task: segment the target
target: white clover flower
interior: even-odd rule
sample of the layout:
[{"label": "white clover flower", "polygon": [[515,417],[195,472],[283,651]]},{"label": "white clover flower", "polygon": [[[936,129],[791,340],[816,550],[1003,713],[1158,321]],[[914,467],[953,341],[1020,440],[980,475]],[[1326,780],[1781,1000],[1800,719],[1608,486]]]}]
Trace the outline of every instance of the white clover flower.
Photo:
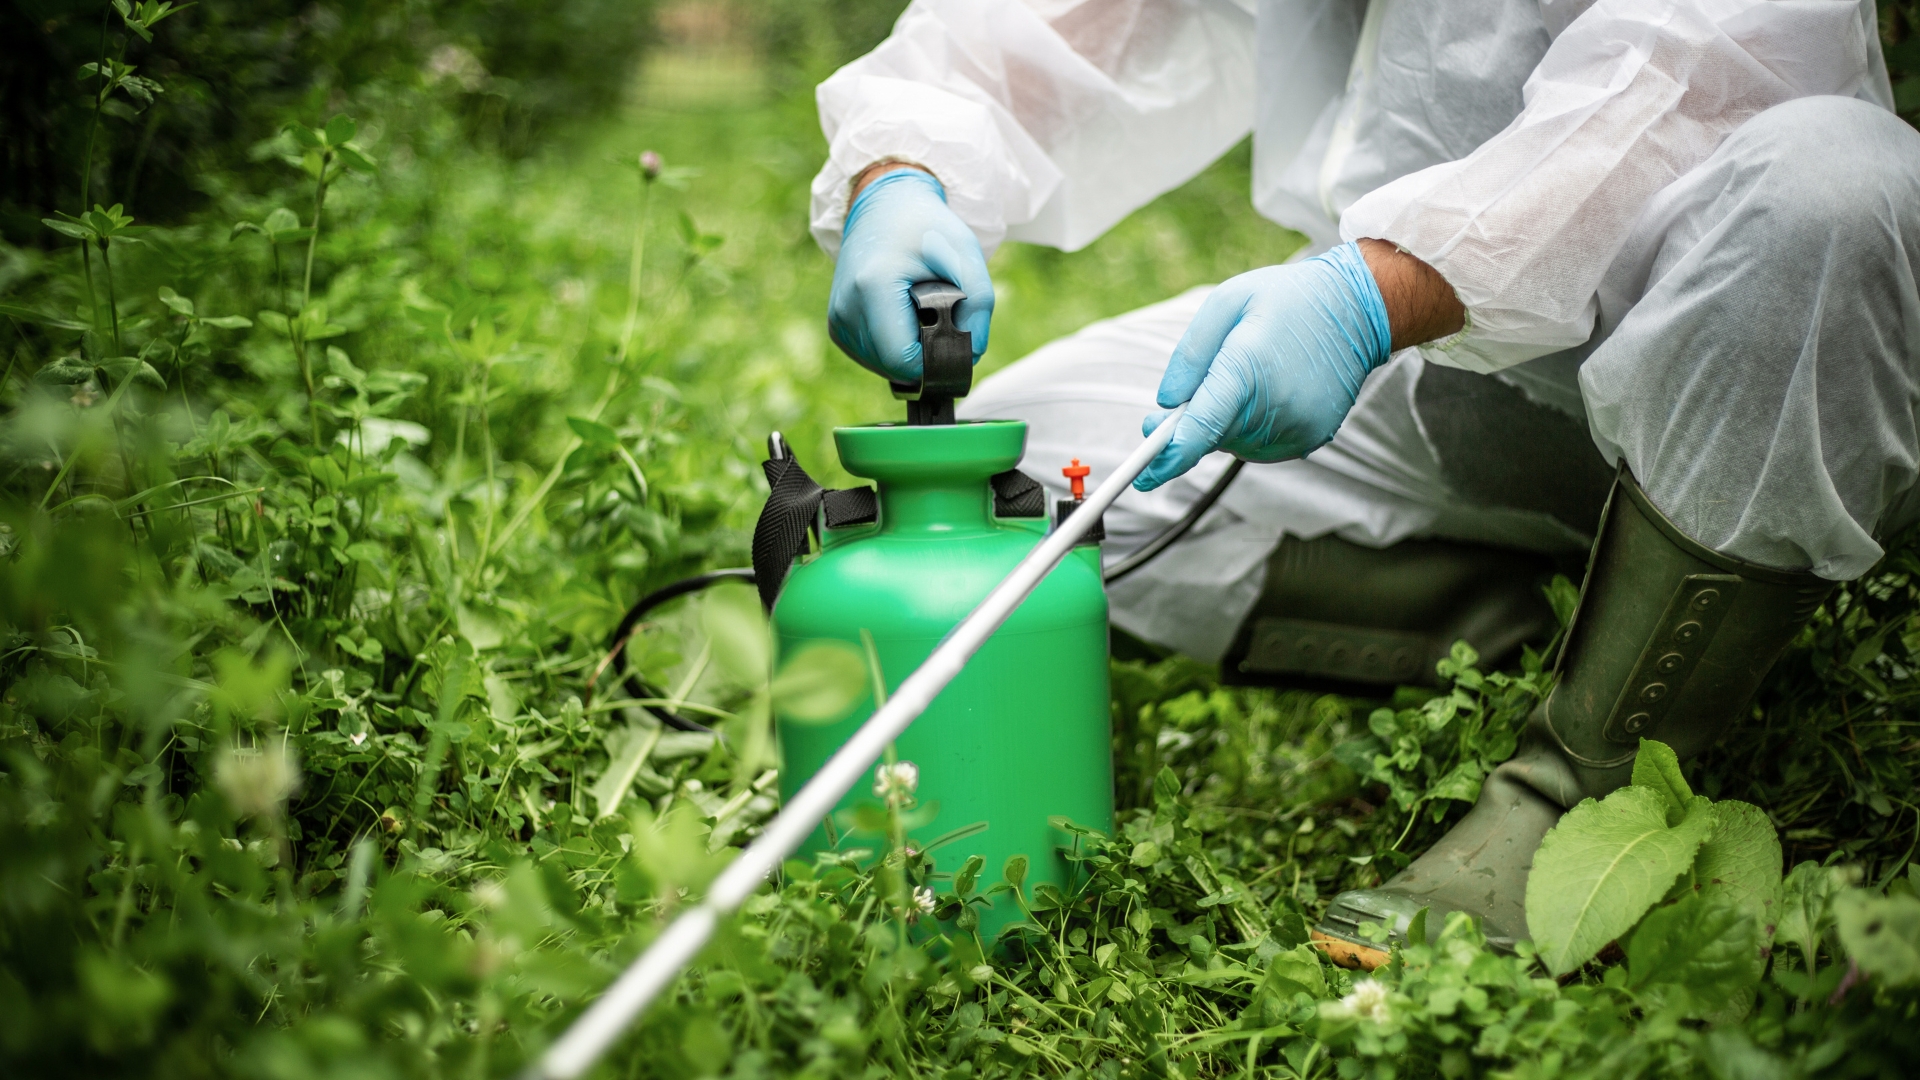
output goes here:
[{"label": "white clover flower", "polygon": [[928,887],[921,886],[914,889],[913,894],[913,904],[919,915],[930,915],[934,912],[936,905],[936,894]]},{"label": "white clover flower", "polygon": [[363,744],[367,737],[367,732],[358,732],[348,737],[353,746],[357,747]]},{"label": "white clover flower", "polygon": [[277,814],[285,801],[299,785],[300,774],[296,760],[284,743],[278,740],[270,740],[262,747],[228,747],[217,756],[214,768],[215,783],[227,797],[234,810],[241,816]]},{"label": "white clover flower", "polygon": [[1387,1017],[1390,991],[1386,985],[1376,980],[1368,979],[1356,983],[1351,993],[1341,999],[1340,1005],[1356,1018],[1384,1021]]},{"label": "white clover flower", "polygon": [[430,84],[445,80],[451,80],[467,92],[474,92],[484,87],[490,79],[488,72],[481,61],[472,53],[458,45],[444,44],[434,50],[427,61],[425,73]]},{"label": "white clover flower", "polygon": [[901,761],[891,764],[882,764],[875,771],[874,793],[877,797],[890,801],[902,800],[912,797],[918,787],[918,769],[911,761]]}]

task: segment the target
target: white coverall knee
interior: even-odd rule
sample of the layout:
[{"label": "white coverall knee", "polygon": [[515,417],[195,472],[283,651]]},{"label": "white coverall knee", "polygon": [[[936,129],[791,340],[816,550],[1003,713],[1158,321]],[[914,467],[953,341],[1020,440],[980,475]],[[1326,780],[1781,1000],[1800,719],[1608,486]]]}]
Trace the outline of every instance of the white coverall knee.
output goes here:
[{"label": "white coverall knee", "polygon": [[[1139,636],[1209,660],[1222,654],[1262,585],[1266,557],[1281,537],[1333,534],[1374,547],[1428,535],[1548,552],[1576,552],[1589,542],[1615,462],[1624,459],[1664,511],[1700,542],[1745,560],[1847,580],[1878,558],[1877,537],[1916,515],[1916,384],[1920,371],[1920,136],[1891,114],[1868,2],[1807,3],[1464,0],[1262,3],[1252,36],[1233,3],[920,2],[909,8],[886,44],[823,84],[819,98],[834,156],[815,183],[815,233],[833,249],[848,175],[883,156],[921,162],[942,178],[953,206],[989,247],[1005,235],[1076,248],[1254,127],[1256,206],[1324,248],[1346,235],[1392,239],[1442,272],[1470,312],[1462,335],[1401,354],[1371,376],[1335,440],[1303,460],[1250,466],[1191,536],[1111,590],[1115,622]],[[1111,470],[1134,444],[1171,350],[1207,291],[1201,288],[1060,339],[982,382],[960,413],[1026,419],[1032,427],[1026,470],[1051,486],[1069,457]],[[1227,465],[1220,454],[1154,493],[1129,492],[1108,516],[1109,558],[1118,558],[1179,516]],[[1098,173],[1129,152],[1144,160],[1156,143],[1168,151],[1128,175]],[[1256,116],[1243,109],[1248,82],[1258,82]]]}]

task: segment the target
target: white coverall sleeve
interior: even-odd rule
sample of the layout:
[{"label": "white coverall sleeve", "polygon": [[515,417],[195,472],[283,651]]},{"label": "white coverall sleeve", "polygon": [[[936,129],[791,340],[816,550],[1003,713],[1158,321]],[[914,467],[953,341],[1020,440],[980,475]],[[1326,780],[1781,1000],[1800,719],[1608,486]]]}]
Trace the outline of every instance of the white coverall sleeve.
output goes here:
[{"label": "white coverall sleeve", "polygon": [[1485,373],[1585,343],[1593,330],[1598,286],[1637,218],[1661,190],[1703,162],[1736,127],[1771,106],[1806,95],[1856,95],[1870,79],[1870,50],[1858,0],[1598,0],[1560,33],[1524,87],[1524,110],[1509,126],[1463,159],[1427,168],[1380,187],[1352,204],[1341,218],[1341,237],[1387,239],[1430,264],[1454,287],[1469,316],[1462,333],[1422,348],[1427,360]]},{"label": "white coverall sleeve", "polygon": [[832,255],[838,251],[853,176],[876,161],[902,160],[928,167],[944,184],[949,204],[990,253],[1006,237],[1074,250],[1090,242],[1128,213],[1196,174],[1250,131],[1254,111],[1252,0],[914,0],[884,42],[819,85],[816,96],[830,157],[812,183],[810,221],[814,237]]}]

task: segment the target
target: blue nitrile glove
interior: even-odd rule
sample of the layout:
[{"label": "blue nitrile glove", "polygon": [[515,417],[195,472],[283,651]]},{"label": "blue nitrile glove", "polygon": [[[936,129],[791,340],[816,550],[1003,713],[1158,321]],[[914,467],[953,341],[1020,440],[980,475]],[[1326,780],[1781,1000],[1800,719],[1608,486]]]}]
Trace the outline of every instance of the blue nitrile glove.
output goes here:
[{"label": "blue nitrile glove", "polygon": [[[1275,461],[1300,457],[1330,441],[1353,405],[1365,376],[1389,358],[1391,337],[1384,300],[1356,244],[1348,243],[1304,262],[1263,268],[1230,278],[1210,294],[1176,346],[1158,390],[1157,402],[1164,410],[1191,401],[1170,443],[1133,482],[1136,488],[1149,491],[1188,471],[1209,452],[1223,449],[1251,461]],[[1142,429],[1150,434],[1168,414],[1147,417]]]},{"label": "blue nitrile glove", "polygon": [[829,299],[828,327],[833,340],[844,352],[867,368],[899,382],[918,381],[922,368],[918,319],[909,293],[913,284],[944,279],[967,294],[954,310],[955,325],[969,333],[976,364],[986,348],[994,295],[984,253],[972,231],[947,206],[943,187],[932,175],[915,169],[899,169],[876,178],[862,190],[849,209]]}]

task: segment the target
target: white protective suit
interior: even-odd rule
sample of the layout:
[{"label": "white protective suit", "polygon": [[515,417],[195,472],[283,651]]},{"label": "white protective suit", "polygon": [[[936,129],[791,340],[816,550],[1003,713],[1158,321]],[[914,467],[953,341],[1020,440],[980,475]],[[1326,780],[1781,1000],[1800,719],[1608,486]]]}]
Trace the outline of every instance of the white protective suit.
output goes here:
[{"label": "white protective suit", "polygon": [[[1758,562],[1850,579],[1881,554],[1874,538],[1920,471],[1914,431],[1920,315],[1913,283],[1920,205],[1920,138],[1894,118],[1870,0],[1028,0],[914,0],[885,42],[817,90],[831,156],[813,184],[812,231],[835,252],[853,175],[872,162],[894,158],[929,167],[989,253],[1004,237],[1075,250],[1254,132],[1254,204],[1265,216],[1308,235],[1310,252],[1359,236],[1388,239],[1437,268],[1469,310],[1462,333],[1403,354],[1371,377],[1336,440],[1305,460],[1250,467],[1192,537],[1114,589],[1115,620],[1134,633],[1205,658],[1217,657],[1259,591],[1265,558],[1281,535],[1339,534],[1377,547],[1428,534],[1547,551],[1579,549],[1591,538],[1591,514],[1567,500],[1603,486],[1613,460],[1625,459],[1665,511],[1704,544]],[[1206,292],[1197,290],[1059,341],[981,383],[961,414],[1024,417],[1034,426],[1026,470],[1053,484],[1051,458],[1077,456],[1110,469],[1133,444],[1172,346]],[[1108,519],[1114,556],[1178,516],[1226,465],[1218,454],[1177,483],[1125,498]],[[1844,222],[1781,230],[1776,221],[1807,216],[1833,184],[1861,186]],[[1756,346],[1727,335],[1772,321],[1779,365],[1739,360]],[[1863,449],[1835,449],[1842,421],[1871,428]],[[1695,264],[1776,274],[1761,290]],[[1859,254],[1822,240],[1826,226],[1870,253],[1871,272],[1854,273]],[[1770,421],[1745,436],[1726,429],[1729,408]],[[1864,374],[1835,367],[1864,350],[1880,363]],[[1708,393],[1744,362],[1739,393]],[[1876,272],[1906,283],[1890,292],[1865,284]]]}]

